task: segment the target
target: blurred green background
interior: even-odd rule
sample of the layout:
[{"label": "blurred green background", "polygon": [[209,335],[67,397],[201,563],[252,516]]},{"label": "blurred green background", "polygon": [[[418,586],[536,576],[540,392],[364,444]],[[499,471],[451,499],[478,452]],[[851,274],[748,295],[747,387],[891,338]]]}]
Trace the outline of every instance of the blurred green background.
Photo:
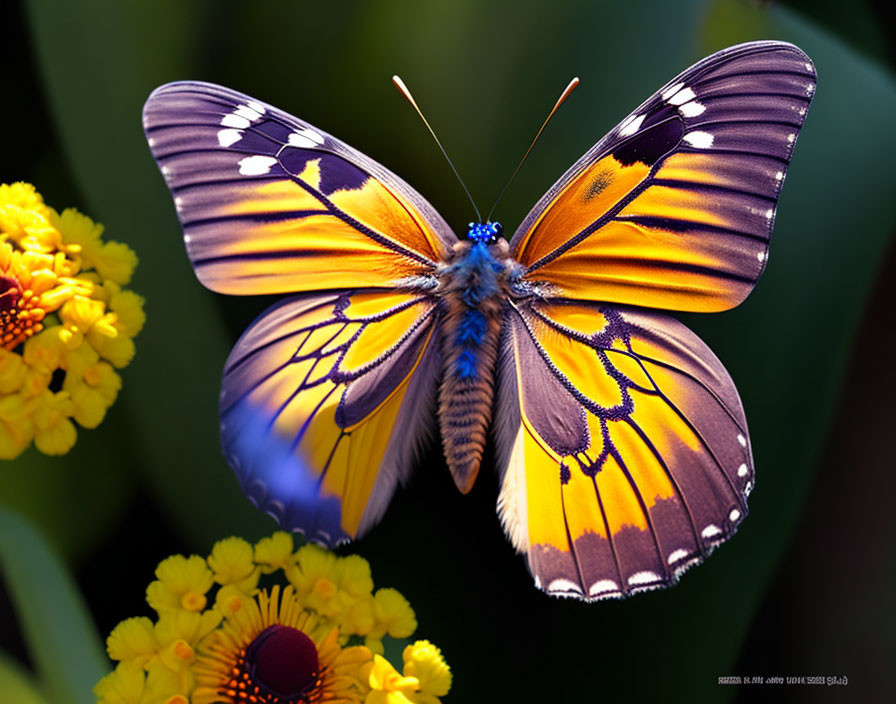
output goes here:
[{"label": "blurred green background", "polygon": [[[625,114],[676,73],[711,52],[744,40],[773,38],[795,42],[815,60],[819,84],[781,199],[769,266],[752,296],[734,312],[685,318],[724,361],[739,387],[750,425],[758,477],[750,515],[737,536],[673,589],[594,605],[550,599],[538,592],[495,518],[496,477],[487,470],[467,498],[456,492],[438,447],[433,446],[374,532],[350,548],[370,559],[377,585],[399,588],[417,610],[421,635],[440,645],[456,676],[449,702],[747,701],[758,695],[810,702],[823,694],[853,701],[896,701],[891,673],[896,651],[896,533],[894,529],[893,372],[896,202],[892,173],[896,149],[896,57],[883,3],[692,1],[679,2],[347,1],[336,3],[214,1],[6,0],[3,13],[0,181],[30,180],[55,208],[74,206],[106,225],[106,238],[127,242],[141,257],[133,288],[147,298],[148,319],[118,402],[99,429],[83,432],[67,457],[47,458],[33,450],[0,466],[0,674],[4,702],[85,702],[102,662],[94,639],[127,616],[148,614],[143,593],[158,560],[176,552],[206,554],[215,540],[233,534],[256,540],[275,526],[246,502],[218,449],[216,410],[221,367],[237,335],[271,301],[218,297],[199,286],[186,259],[174,208],[143,138],[139,112],[151,89],[164,82],[192,78],[223,83],[294,113],[351,143],[413,184],[458,230],[473,217],[470,207],[422,126],[388,81],[397,72],[408,83],[482,208],[494,199],[552,102],[573,74],[583,82],[553,122],[496,214],[509,233],[559,175]],[[848,676],[848,687],[719,686],[719,676]],[[72,619],[83,596],[90,619]]]}]

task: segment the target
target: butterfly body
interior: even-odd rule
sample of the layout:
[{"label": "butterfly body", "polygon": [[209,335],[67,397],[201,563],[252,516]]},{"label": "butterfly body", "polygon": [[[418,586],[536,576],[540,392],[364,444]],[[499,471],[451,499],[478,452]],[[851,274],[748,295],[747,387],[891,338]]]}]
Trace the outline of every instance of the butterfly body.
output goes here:
[{"label": "butterfly body", "polygon": [[507,242],[493,237],[473,237],[455,244],[449,259],[438,270],[439,285],[435,293],[440,297],[443,373],[439,394],[439,417],[442,442],[446,460],[459,489],[465,494],[471,489],[477,475],[484,450],[492,417],[495,367],[498,352],[499,336],[511,278],[519,272],[519,267],[510,257]]},{"label": "butterfly body", "polygon": [[470,491],[490,432],[495,438],[500,487],[497,510],[508,538],[525,557],[537,586],[550,594],[590,600],[621,597],[670,584],[735,533],[746,514],[755,474],[745,414],[731,376],[704,342],[663,310],[710,312],[732,309],[748,295],[765,267],[780,189],[815,88],[814,66],[800,49],[784,42],[758,41],[724,49],[680,73],[617,125],[548,190],[507,242],[496,223],[474,223],[461,241],[431,205],[400,178],[340,140],[282,111],[224,87],[193,81],[157,88],[143,110],[149,145],[174,196],[189,256],[201,282],[219,294],[290,294],[260,315],[237,342],[225,366],[220,400],[222,448],[248,498],[288,528],[330,546],[361,536],[380,520],[397,485],[407,477],[437,406],[444,454],[459,490]]}]

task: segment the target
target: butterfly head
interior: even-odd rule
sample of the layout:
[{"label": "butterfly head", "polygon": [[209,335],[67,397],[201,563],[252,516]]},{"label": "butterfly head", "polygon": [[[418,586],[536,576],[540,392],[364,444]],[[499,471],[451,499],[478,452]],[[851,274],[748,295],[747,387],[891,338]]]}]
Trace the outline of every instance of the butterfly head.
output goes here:
[{"label": "butterfly head", "polygon": [[503,235],[503,228],[499,222],[473,222],[469,223],[466,237],[476,243],[493,244]]}]

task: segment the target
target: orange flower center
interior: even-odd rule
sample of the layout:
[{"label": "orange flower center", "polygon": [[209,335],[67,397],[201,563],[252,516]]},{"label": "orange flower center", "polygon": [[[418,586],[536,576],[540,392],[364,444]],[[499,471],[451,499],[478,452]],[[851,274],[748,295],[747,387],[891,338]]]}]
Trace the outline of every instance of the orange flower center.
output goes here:
[{"label": "orange flower center", "polygon": [[28,337],[40,331],[43,327],[40,321],[45,317],[45,311],[39,307],[39,298],[34,296],[31,291],[23,291],[17,279],[6,275],[0,275],[0,345],[6,349],[11,350]]}]

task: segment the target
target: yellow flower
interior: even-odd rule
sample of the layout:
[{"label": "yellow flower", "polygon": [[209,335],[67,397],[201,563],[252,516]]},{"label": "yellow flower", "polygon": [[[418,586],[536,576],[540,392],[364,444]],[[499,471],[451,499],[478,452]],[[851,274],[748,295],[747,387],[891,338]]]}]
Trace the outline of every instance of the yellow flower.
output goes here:
[{"label": "yellow flower", "polygon": [[26,367],[20,355],[8,351],[0,347],[0,395],[6,395],[16,392],[22,385],[24,381],[26,373]]},{"label": "yellow flower", "polygon": [[75,408],[73,417],[80,425],[86,428],[95,428],[101,423],[107,410],[114,402],[121,387],[121,378],[106,361],[98,361],[86,367],[81,376],[75,376],[70,368],[63,385],[63,389],[69,393]]},{"label": "yellow flower", "polygon": [[33,408],[31,415],[34,427],[34,438],[35,446],[43,453],[49,455],[58,455],[67,453],[76,442],[77,432],[74,425],[69,419],[74,413],[74,406],[68,393],[64,391],[54,393],[48,389],[44,389],[38,396],[28,402],[28,406]]},{"label": "yellow flower", "polygon": [[314,638],[316,618],[300,607],[292,587],[286,587],[281,596],[279,586],[274,586],[269,595],[265,589],[243,608],[228,616],[223,625],[200,644],[194,669],[197,686],[191,697],[193,704],[235,704],[246,701],[239,696],[240,691],[264,691],[275,695],[269,701],[309,702],[338,701],[348,704],[362,702],[367,689],[362,674],[370,658],[369,650],[360,646],[340,649],[335,629],[321,639]]},{"label": "yellow flower", "polygon": [[142,704],[146,701],[144,697],[146,680],[145,673],[140,665],[132,661],[122,661],[114,671],[100,680],[93,690],[100,704]]},{"label": "yellow flower", "polygon": [[368,680],[372,691],[366,697],[365,704],[439,704],[441,696],[448,694],[452,681],[452,676],[449,668],[443,658],[440,650],[428,641],[422,639],[405,648],[403,654],[404,665],[403,674],[399,674],[390,663],[378,655],[374,656],[373,663],[369,670]]},{"label": "yellow flower", "polygon": [[285,569],[292,566],[296,560],[293,551],[293,539],[291,534],[279,530],[271,537],[261,539],[255,547],[255,560],[259,565],[263,573],[269,574],[279,569]]},{"label": "yellow flower", "polygon": [[[78,438],[75,423],[90,429],[99,425],[121,389],[121,379],[113,369],[126,367],[136,353],[133,337],[139,333],[145,321],[142,297],[121,287],[131,280],[137,256],[126,245],[102,240],[103,227],[71,208],[60,214],[45,205],[39,193],[29,183],[0,184],[0,402],[15,396],[21,398],[0,403],[0,458],[12,458],[21,452],[33,440],[39,450],[48,454],[64,454]],[[24,400],[24,421],[19,412],[20,402]]]},{"label": "yellow flower", "polygon": [[417,678],[420,684],[421,693],[435,698],[447,695],[452,683],[452,677],[450,669],[444,659],[440,649],[427,640],[419,640],[405,648],[403,652],[404,668],[403,672],[407,676]]},{"label": "yellow flower", "polygon": [[[111,659],[121,661],[114,672],[102,679],[93,690],[101,704],[360,704],[373,701],[382,704],[437,704],[450,687],[451,675],[437,648],[422,640],[404,649],[404,676],[365,647],[347,642],[378,624],[369,563],[358,555],[339,558],[322,548],[305,546],[294,554],[292,535],[279,532],[253,546],[237,537],[217,542],[208,558],[175,556],[162,560],[147,591],[147,601],[159,615],[156,624],[145,618],[126,619],[112,631],[106,645]],[[379,590],[386,614],[413,614],[409,605],[395,590]],[[259,590],[256,584],[261,573],[283,582],[288,572],[304,586],[278,584]],[[334,615],[316,610],[322,602],[335,607]]]},{"label": "yellow flower", "polygon": [[419,690],[419,682],[416,678],[401,676],[391,664],[380,655],[374,655],[373,663],[369,671],[369,685],[371,689],[365,700],[365,704],[410,704],[414,701],[411,698],[415,692]]},{"label": "yellow flower", "polygon": [[261,569],[254,564],[254,552],[252,546],[241,538],[232,537],[216,543],[207,561],[214,573],[214,578],[217,583],[223,585],[233,584],[242,591],[247,592],[253,591],[257,585]]},{"label": "yellow flower", "polygon": [[31,420],[26,411],[26,405],[21,395],[0,396],[0,459],[11,459],[19,455],[33,439],[33,426]]},{"label": "yellow flower", "polygon": [[189,611],[202,611],[206,605],[206,593],[212,586],[213,576],[204,559],[195,555],[188,558],[181,555],[176,555],[161,561],[156,570],[157,579],[147,587],[147,600],[150,606],[160,614],[173,610],[182,609]]},{"label": "yellow flower", "polygon": [[123,621],[114,628],[107,639],[107,652],[113,660],[129,661],[134,662],[142,666],[157,656],[160,649],[159,643],[155,635],[152,622],[148,618],[142,617],[134,617]]},{"label": "yellow flower", "polygon": [[417,629],[417,623],[415,614],[408,601],[396,589],[384,588],[376,592],[374,600],[374,612],[377,624],[373,632],[374,637],[381,638],[387,633],[394,638],[407,638]]}]

